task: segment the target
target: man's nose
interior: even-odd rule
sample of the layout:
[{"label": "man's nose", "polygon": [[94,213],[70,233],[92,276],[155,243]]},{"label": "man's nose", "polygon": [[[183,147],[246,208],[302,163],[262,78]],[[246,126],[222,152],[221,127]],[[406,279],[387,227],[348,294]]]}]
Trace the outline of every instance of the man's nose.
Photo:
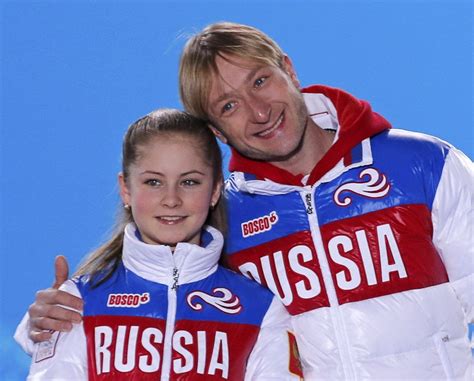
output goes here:
[{"label": "man's nose", "polygon": [[256,123],[265,123],[270,120],[271,112],[271,107],[270,103],[262,99],[258,96],[251,96],[248,101],[249,107],[252,113],[253,118]]}]

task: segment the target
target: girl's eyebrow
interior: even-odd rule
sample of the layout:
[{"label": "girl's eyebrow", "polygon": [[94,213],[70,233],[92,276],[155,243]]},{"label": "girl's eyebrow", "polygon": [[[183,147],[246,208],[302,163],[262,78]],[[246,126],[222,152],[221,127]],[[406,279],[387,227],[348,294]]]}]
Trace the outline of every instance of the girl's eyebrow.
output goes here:
[{"label": "girl's eyebrow", "polygon": [[192,174],[199,174],[204,176],[206,174],[198,170],[192,170],[181,174],[181,176],[186,176]]},{"label": "girl's eyebrow", "polygon": [[[198,170],[190,170],[179,175],[182,176],[186,176],[192,174],[199,174],[204,176],[206,174]],[[142,172],[141,171],[140,175],[147,174],[152,174],[161,176],[165,176],[163,173],[155,171],[150,170],[146,170]]]},{"label": "girl's eyebrow", "polygon": [[146,171],[140,172],[140,175],[147,174],[153,174],[157,175],[164,176],[164,174],[160,172],[148,170],[144,170]]}]

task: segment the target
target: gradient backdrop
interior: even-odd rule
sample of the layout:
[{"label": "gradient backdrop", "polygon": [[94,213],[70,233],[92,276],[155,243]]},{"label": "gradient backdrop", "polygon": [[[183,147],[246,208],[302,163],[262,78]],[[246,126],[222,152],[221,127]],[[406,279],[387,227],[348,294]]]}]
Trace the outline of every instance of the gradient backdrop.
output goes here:
[{"label": "gradient backdrop", "polygon": [[53,279],[53,258],[60,253],[65,253],[74,269],[82,256],[102,241],[112,223],[118,203],[116,177],[120,163],[120,147],[122,136],[129,123],[157,107],[180,107],[177,89],[177,67],[180,52],[188,35],[215,21],[228,20],[254,25],[271,35],[292,58],[303,85],[320,83],[343,88],[368,101],[396,127],[434,134],[454,144],[474,158],[472,98],[473,11],[471,1],[446,0],[442,1],[311,1],[307,0],[263,1],[217,1],[7,1],[0,4],[1,61],[0,216],[0,306],[0,379],[9,381],[26,379],[29,360],[12,341],[13,330],[38,289],[48,287]]}]

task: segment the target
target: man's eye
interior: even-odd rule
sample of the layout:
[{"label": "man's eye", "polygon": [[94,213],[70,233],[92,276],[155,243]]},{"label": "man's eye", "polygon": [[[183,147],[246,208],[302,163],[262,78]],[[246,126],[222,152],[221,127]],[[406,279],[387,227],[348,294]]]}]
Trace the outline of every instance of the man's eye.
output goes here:
[{"label": "man's eye", "polygon": [[159,180],[153,179],[148,179],[150,180],[146,180],[145,183],[147,185],[153,186],[157,186],[161,185],[161,182]]},{"label": "man's eye", "polygon": [[224,113],[230,111],[234,106],[234,102],[229,102],[225,104],[224,105],[222,108],[222,112]]},{"label": "man's eye", "polygon": [[257,87],[261,87],[264,83],[266,81],[267,77],[262,77],[260,78],[259,78],[255,81],[254,86]]}]

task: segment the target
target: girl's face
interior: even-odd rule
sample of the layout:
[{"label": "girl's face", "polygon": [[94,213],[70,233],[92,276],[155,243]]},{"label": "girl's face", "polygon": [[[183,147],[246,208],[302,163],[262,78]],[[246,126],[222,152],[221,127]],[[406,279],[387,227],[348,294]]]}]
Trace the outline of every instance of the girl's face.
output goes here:
[{"label": "girl's face", "polygon": [[203,154],[193,139],[185,136],[167,137],[160,136],[160,139],[153,139],[139,150],[141,154],[136,162],[129,167],[129,177],[126,182],[121,173],[119,177],[122,201],[131,206],[132,215],[144,242],[151,244],[161,244],[168,245],[174,248],[178,242],[200,243],[201,230],[211,206],[216,204],[220,195],[221,183],[214,184],[213,172],[211,167],[203,160]]}]

